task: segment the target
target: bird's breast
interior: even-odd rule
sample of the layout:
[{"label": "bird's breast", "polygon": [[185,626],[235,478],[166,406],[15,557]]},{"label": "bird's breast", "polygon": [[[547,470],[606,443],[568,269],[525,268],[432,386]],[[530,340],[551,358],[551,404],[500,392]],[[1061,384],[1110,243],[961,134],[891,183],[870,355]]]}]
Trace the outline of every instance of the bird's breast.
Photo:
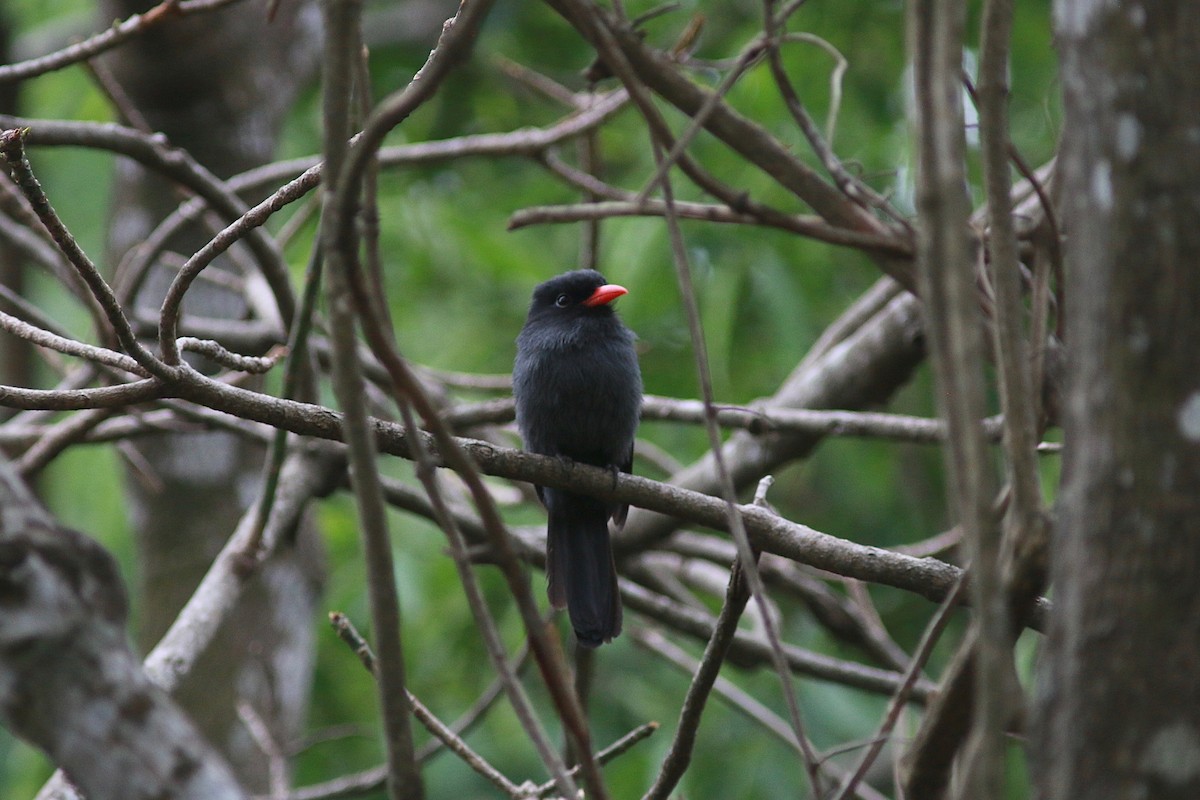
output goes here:
[{"label": "bird's breast", "polygon": [[518,422],[527,448],[536,452],[563,456],[603,466],[620,463],[631,447],[640,411],[642,387],[632,342],[627,339],[615,342],[584,342],[565,347],[546,347],[520,352],[514,382]]}]

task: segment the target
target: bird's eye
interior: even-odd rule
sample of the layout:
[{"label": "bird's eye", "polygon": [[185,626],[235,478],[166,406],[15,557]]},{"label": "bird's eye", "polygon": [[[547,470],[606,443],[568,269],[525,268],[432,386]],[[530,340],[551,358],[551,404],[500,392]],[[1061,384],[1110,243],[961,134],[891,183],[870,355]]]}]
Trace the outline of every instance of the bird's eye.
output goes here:
[{"label": "bird's eye", "polygon": [[570,303],[568,295],[564,294],[560,294],[555,301],[555,305],[560,308],[566,307]]}]

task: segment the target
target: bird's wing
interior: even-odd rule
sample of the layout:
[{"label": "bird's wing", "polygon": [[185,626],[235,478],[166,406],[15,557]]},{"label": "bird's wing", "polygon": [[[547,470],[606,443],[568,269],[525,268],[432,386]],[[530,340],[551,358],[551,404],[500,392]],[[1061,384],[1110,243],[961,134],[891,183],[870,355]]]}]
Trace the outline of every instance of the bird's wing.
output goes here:
[{"label": "bird's wing", "polygon": [[[611,517],[617,530],[620,530],[623,526],[627,517],[628,509],[628,504],[621,504],[615,507]],[[634,451],[634,444],[631,442],[626,456],[618,466],[621,472],[628,474],[632,474],[632,466]]]}]

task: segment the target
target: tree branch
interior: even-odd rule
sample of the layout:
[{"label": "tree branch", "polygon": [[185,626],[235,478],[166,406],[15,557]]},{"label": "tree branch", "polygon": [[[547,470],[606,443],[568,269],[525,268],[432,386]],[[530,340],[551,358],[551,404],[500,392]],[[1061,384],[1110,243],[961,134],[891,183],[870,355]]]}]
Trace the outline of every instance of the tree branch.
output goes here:
[{"label": "tree branch", "polygon": [[49,54],[17,63],[0,66],[0,83],[20,81],[63,68],[89,59],[115,47],[171,18],[218,9],[240,0],[165,0],[144,13],[134,15],[91,37]]},{"label": "tree branch", "polygon": [[319,237],[328,265],[326,288],[334,356],[332,379],[334,392],[343,411],[342,426],[346,440],[363,545],[372,623],[378,650],[377,692],[381,711],[388,768],[388,794],[394,800],[422,800],[424,789],[416,762],[411,726],[412,707],[407,695],[399,605],[384,501],[376,467],[376,445],[370,430],[357,347],[356,318],[350,283],[357,243],[352,236],[340,236],[337,225],[340,214],[352,218],[356,204],[336,189],[345,169],[354,65],[360,50],[360,3],[355,0],[325,0],[322,5],[325,27],[323,105],[325,163],[329,179],[325,184],[325,209]]},{"label": "tree branch", "polygon": [[945,450],[949,502],[962,527],[971,556],[972,576],[969,588],[976,612],[975,622],[981,647],[974,700],[978,713],[962,796],[999,797],[1003,795],[1003,728],[1013,684],[1007,606],[1000,579],[1000,533],[991,507],[996,487],[980,423],[985,413],[983,321],[976,289],[975,256],[978,250],[968,228],[969,198],[966,191],[964,123],[961,100],[962,49],[965,12],[961,5],[943,0],[919,0],[909,8],[909,44],[912,55],[916,98],[915,119],[917,137],[918,271],[934,365],[939,406],[947,421],[949,436]]},{"label": "tree branch", "polygon": [[58,526],[38,504],[7,461],[0,459],[0,506],[5,521],[0,531],[0,593],[5,599],[5,611],[0,617],[0,711],[8,728],[45,751],[92,800],[113,800],[135,796],[204,800],[246,797],[226,764],[161,689],[154,685],[128,645],[124,627],[127,610],[125,595],[113,557],[86,536]]}]

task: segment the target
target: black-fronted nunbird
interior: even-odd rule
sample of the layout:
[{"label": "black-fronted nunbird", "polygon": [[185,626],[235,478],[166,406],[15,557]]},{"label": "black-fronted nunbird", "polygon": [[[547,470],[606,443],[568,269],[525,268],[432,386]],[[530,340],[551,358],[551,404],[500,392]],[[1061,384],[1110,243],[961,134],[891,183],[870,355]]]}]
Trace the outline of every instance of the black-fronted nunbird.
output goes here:
[{"label": "black-fronted nunbird", "polygon": [[[527,450],[630,473],[642,400],[642,381],[634,346],[635,336],[616,315],[612,302],[628,290],[608,283],[599,272],[579,269],[554,278],[535,288],[525,325],[519,335],[513,377],[517,422]],[[566,607],[579,643],[594,648],[620,634],[622,615],[609,530],[610,518],[619,530],[625,519],[628,506],[539,485],[537,492],[548,512],[547,545],[548,596],[554,607]]]}]

